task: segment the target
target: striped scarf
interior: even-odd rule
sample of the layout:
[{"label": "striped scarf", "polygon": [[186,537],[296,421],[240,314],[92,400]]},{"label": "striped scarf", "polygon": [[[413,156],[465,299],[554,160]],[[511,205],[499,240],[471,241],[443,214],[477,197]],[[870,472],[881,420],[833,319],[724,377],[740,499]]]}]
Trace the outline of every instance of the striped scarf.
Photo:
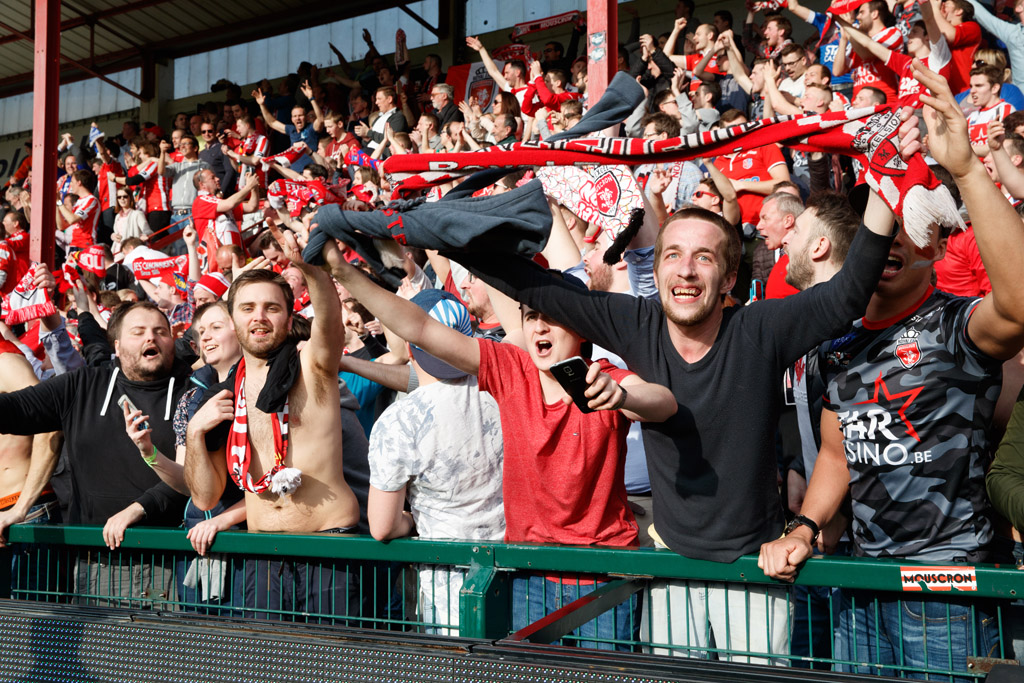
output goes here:
[{"label": "striped scarf", "polygon": [[250,442],[248,437],[247,410],[244,387],[245,373],[245,358],[239,361],[235,376],[234,396],[235,404],[235,416],[228,436],[226,452],[228,471],[232,479],[240,489],[254,493],[261,493],[270,488],[274,475],[285,468],[284,461],[287,455],[288,441],[288,403],[286,399],[282,411],[271,413],[274,442],[275,461],[273,466],[255,483],[249,473],[251,457]]}]

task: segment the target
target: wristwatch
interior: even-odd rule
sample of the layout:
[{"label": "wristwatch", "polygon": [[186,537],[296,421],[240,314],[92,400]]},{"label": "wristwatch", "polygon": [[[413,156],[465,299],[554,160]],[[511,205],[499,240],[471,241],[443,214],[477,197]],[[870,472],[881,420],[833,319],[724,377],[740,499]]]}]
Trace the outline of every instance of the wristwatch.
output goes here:
[{"label": "wristwatch", "polygon": [[787,536],[795,530],[799,526],[806,526],[811,530],[813,535],[811,541],[812,546],[816,542],[820,534],[820,530],[819,525],[807,516],[798,514],[786,525],[783,536]]}]

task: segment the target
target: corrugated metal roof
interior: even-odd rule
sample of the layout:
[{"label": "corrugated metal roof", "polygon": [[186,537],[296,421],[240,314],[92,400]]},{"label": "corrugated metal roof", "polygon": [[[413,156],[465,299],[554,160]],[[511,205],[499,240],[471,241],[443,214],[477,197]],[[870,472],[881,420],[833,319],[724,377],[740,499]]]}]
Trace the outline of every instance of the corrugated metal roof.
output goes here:
[{"label": "corrugated metal roof", "polygon": [[[61,10],[61,55],[103,75],[138,68],[146,62],[186,56],[361,15],[404,4],[398,0],[352,0],[312,3],[307,0],[221,0],[215,3],[205,0],[136,0],[128,2],[105,0],[63,0]],[[33,31],[33,0],[4,0],[0,24],[0,98],[30,91],[32,87],[33,47],[30,41]],[[89,78],[92,74],[63,61],[61,83]]]}]

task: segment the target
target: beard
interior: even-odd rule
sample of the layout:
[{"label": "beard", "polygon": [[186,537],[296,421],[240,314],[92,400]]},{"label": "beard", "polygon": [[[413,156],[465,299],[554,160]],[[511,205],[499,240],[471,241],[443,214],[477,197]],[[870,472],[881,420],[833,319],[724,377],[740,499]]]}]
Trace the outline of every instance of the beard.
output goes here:
[{"label": "beard", "polygon": [[599,264],[597,268],[590,273],[590,277],[589,290],[596,291],[606,292],[610,291],[613,283],[612,269],[604,264]]},{"label": "beard", "polygon": [[129,357],[119,357],[121,369],[127,379],[134,381],[152,381],[165,378],[169,375],[173,365],[174,359],[173,355],[163,354],[153,357],[146,357],[140,354]]},{"label": "beard", "polygon": [[807,257],[806,252],[796,252],[791,254],[785,276],[785,282],[798,290],[803,291],[814,285],[814,271]]},{"label": "beard", "polygon": [[265,359],[271,356],[286,340],[288,333],[287,329],[282,329],[275,328],[271,333],[261,338],[255,338],[247,332],[241,333],[238,336],[239,343],[243,351],[256,358]]},{"label": "beard", "polygon": [[676,310],[671,305],[671,293],[665,295],[669,301],[664,298],[662,300],[662,306],[666,317],[672,322],[680,326],[687,327],[699,325],[705,321],[711,316],[719,302],[714,299],[702,302],[698,308],[690,310],[687,314],[683,314]]}]

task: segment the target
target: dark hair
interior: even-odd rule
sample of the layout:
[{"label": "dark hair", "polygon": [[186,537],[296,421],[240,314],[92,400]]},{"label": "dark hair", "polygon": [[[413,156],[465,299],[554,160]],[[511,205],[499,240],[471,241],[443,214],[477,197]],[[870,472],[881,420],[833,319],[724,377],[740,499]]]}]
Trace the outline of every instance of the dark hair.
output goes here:
[{"label": "dark hair", "polygon": [[544,47],[551,46],[558,52],[560,56],[564,56],[564,47],[560,42],[556,41],[548,41]]},{"label": "dark hair", "polygon": [[649,125],[653,124],[658,134],[665,134],[670,138],[678,137],[680,135],[681,127],[679,120],[661,111],[648,114],[641,119],[641,129],[645,129]]},{"label": "dark hair", "polygon": [[390,98],[393,104],[397,102],[397,94],[394,88],[390,86],[385,86],[377,89],[376,94],[382,94],[386,97]]},{"label": "dark hair", "polygon": [[716,82],[711,82],[703,82],[698,87],[698,93],[711,95],[711,107],[717,107],[722,95],[721,86]]},{"label": "dark hair", "polygon": [[563,87],[569,83],[568,75],[564,70],[555,68],[556,69],[550,69],[547,73],[547,75],[551,76],[554,80],[562,84]]},{"label": "dark hair", "polygon": [[969,75],[972,77],[978,75],[984,76],[989,81],[990,85],[1002,85],[1003,81],[1003,70],[991,65],[985,64],[986,65],[977,66],[971,69]]},{"label": "dark hair", "polygon": [[733,25],[734,20],[731,12],[727,10],[719,10],[714,12],[713,17],[720,18],[731,28]]},{"label": "dark hair", "polygon": [[268,283],[276,285],[281,289],[285,300],[285,308],[289,317],[293,314],[294,296],[290,286],[282,276],[271,270],[258,269],[245,271],[237,276],[229,288],[227,302],[229,314],[233,315],[235,299],[239,290],[245,286],[251,284]]},{"label": "dark hair", "polygon": [[812,235],[828,237],[832,252],[830,258],[834,263],[840,265],[844,262],[853,239],[861,223],[861,218],[853,208],[846,195],[829,190],[814,192],[807,200],[805,211],[813,211],[815,220]]},{"label": "dark hair", "polygon": [[582,101],[575,99],[564,101],[560,106],[560,111],[564,116],[581,117],[582,115]]},{"label": "dark hair", "polygon": [[706,222],[715,226],[721,230],[726,239],[725,254],[725,274],[737,273],[742,252],[742,248],[738,232],[734,226],[730,224],[721,216],[705,209],[693,206],[687,206],[675,213],[666,220],[656,239],[654,259],[654,268],[658,268],[663,248],[663,237],[669,224],[681,220],[693,220]]},{"label": "dark hair", "polygon": [[869,12],[874,11],[878,11],[878,17],[885,27],[890,27],[896,25],[896,19],[890,10],[886,1],[884,0],[870,0],[867,4],[869,8]]},{"label": "dark hair", "polygon": [[965,22],[973,20],[975,13],[973,6],[966,0],[950,0],[958,10],[962,10],[962,21]]},{"label": "dark hair", "polygon": [[72,172],[72,178],[76,180],[79,184],[91,194],[95,192],[97,184],[97,179],[96,175],[92,170],[86,169],[80,169]]},{"label": "dark hair", "polygon": [[887,96],[885,92],[872,86],[865,86],[860,89],[866,91],[870,91],[869,94],[875,102],[877,104],[885,104],[887,100]]},{"label": "dark hair", "polygon": [[355,298],[349,297],[341,301],[343,307],[348,307],[360,317],[363,323],[371,322],[374,318],[374,315],[363,305]]},{"label": "dark hair", "polygon": [[802,46],[796,43],[789,43],[783,47],[779,54],[780,59],[790,54],[799,53],[802,58],[806,59],[806,52]]},{"label": "dark hair", "polygon": [[8,211],[5,215],[13,216],[12,217],[19,227],[25,230],[29,230],[29,222],[27,219],[23,210],[15,210],[13,211]]},{"label": "dark hair", "polygon": [[306,166],[304,170],[308,170],[313,177],[314,178],[320,178],[324,179],[328,178],[329,174],[328,170],[323,165],[312,163]]},{"label": "dark hair", "polygon": [[773,14],[765,17],[765,25],[772,22],[776,23],[779,30],[782,34],[784,38],[790,38],[792,34],[792,24],[788,19],[780,14]]},{"label": "dark hair", "polygon": [[739,109],[733,108],[727,110],[720,115],[720,122],[724,125],[729,125],[741,118],[748,121],[747,115]]},{"label": "dark hair", "polygon": [[435,131],[439,131],[440,125],[440,120],[435,114],[427,112],[420,114],[421,118],[426,118],[430,121],[432,126]]},{"label": "dark hair", "polygon": [[114,309],[107,324],[107,334],[108,340],[112,346],[119,338],[124,319],[129,313],[135,310],[143,309],[159,313],[170,331],[170,323],[165,314],[154,303],[147,301],[139,301],[137,302],[127,303]]},{"label": "dark hair", "polygon": [[528,70],[525,63],[522,60],[516,59],[506,62],[506,65],[508,65],[519,72],[521,77],[525,78],[528,73]]}]

